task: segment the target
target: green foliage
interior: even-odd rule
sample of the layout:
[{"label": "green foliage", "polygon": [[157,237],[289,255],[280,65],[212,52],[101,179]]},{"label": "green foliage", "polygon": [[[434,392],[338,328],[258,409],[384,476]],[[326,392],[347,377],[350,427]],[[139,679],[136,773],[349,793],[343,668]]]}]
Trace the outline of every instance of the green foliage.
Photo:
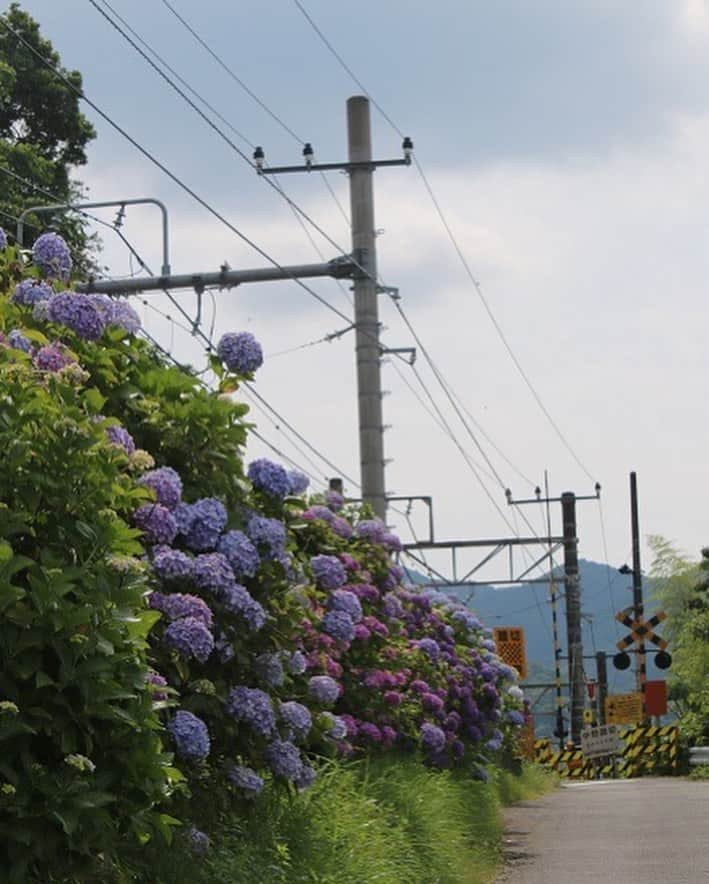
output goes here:
[{"label": "green foliage", "polygon": [[148,874],[134,871],[134,880],[154,884],[172,884],[189,879],[198,884],[326,884],[414,884],[457,884],[489,881],[500,864],[501,804],[534,797],[551,788],[554,783],[546,773],[530,766],[519,777],[497,769],[489,783],[473,782],[454,774],[424,768],[411,758],[399,756],[346,764],[327,763],[318,782],[309,792],[291,798],[269,790],[253,802],[246,814],[230,817],[219,834],[218,844],[205,860],[194,860],[175,844],[169,853],[156,856]]},{"label": "green foliage", "polygon": [[[60,202],[78,202],[83,195],[81,184],[71,180],[71,168],[86,163],[86,146],[96,136],[92,125],[80,111],[78,97],[6,29],[0,28],[0,165],[55,195]],[[25,244],[31,243],[40,233],[50,228],[59,230],[72,247],[77,271],[84,272],[93,267],[92,253],[96,243],[86,236],[84,221],[60,213],[28,216]],[[51,43],[41,35],[37,22],[13,2],[2,17],[30,46],[47,59],[80,91],[82,83],[81,73],[64,69]],[[10,176],[0,172],[0,210],[17,216],[25,209],[39,203],[53,202]]]},{"label": "green foliage", "polygon": [[655,557],[651,571],[655,587],[655,594],[668,615],[666,635],[669,639],[673,662],[669,675],[669,697],[680,719],[683,733],[690,742],[706,740],[709,736],[709,550],[703,549],[700,564],[690,560],[663,538],[651,537],[650,543]]},{"label": "green foliage", "polygon": [[120,839],[132,832],[135,837],[149,837],[160,821],[151,808],[165,795],[170,783],[147,682],[146,634],[136,627],[136,613],[144,607],[145,577],[136,558],[143,549],[125,518],[146,495],[126,474],[126,457],[106,441],[104,426],[92,421],[86,393],[57,375],[37,371],[23,353],[7,348],[0,348],[0,624],[0,855],[6,881],[78,880],[95,865],[99,853],[108,863]]}]

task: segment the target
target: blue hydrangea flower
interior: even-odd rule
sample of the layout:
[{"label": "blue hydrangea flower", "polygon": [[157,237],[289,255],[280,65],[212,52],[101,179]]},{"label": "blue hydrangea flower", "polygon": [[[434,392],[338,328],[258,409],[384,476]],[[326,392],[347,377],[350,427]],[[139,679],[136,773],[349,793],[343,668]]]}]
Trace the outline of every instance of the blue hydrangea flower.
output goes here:
[{"label": "blue hydrangea flower", "polygon": [[282,556],[285,550],[286,533],[285,524],[275,519],[257,516],[253,516],[248,522],[247,531],[249,537],[268,559],[277,559]]},{"label": "blue hydrangea flower", "polygon": [[265,653],[256,657],[254,662],[255,670],[260,681],[265,684],[268,688],[273,689],[282,685],[284,681],[284,673],[282,663],[280,657],[277,653]]},{"label": "blue hydrangea flower", "polygon": [[247,332],[229,333],[222,336],[217,347],[217,354],[231,372],[241,375],[249,375],[256,371],[263,363],[263,352],[261,346],[253,335]]},{"label": "blue hydrangea flower", "polygon": [[328,731],[328,735],[331,739],[338,740],[343,740],[347,735],[347,726],[345,721],[339,716],[333,716],[333,722]]},{"label": "blue hydrangea flower", "polygon": [[54,291],[51,286],[44,282],[29,278],[24,280],[17,284],[11,298],[13,302],[23,306],[33,307],[38,303],[42,301],[49,301],[54,294]]},{"label": "blue hydrangea flower", "polygon": [[167,582],[188,580],[192,577],[193,571],[193,558],[180,551],[167,548],[156,554],[153,560],[153,567],[155,572],[161,580]]},{"label": "blue hydrangea flower", "polygon": [[396,535],[390,532],[385,532],[382,536],[381,542],[395,552],[401,552],[403,548],[400,538]]},{"label": "blue hydrangea flower", "polygon": [[312,717],[307,707],[295,701],[288,701],[280,704],[279,713],[281,720],[285,725],[288,730],[288,739],[296,742],[306,738],[312,727]]},{"label": "blue hydrangea flower", "polygon": [[431,638],[423,638],[415,642],[416,646],[427,655],[432,662],[437,662],[440,656],[440,648],[437,642]]},{"label": "blue hydrangea flower", "polygon": [[210,591],[216,595],[220,595],[237,584],[231,567],[225,556],[220,553],[204,553],[195,557],[193,564],[193,579],[196,586],[201,590]]},{"label": "blue hydrangea flower", "polygon": [[106,325],[113,325],[133,334],[140,330],[142,324],[139,316],[133,307],[126,301],[122,299],[114,299],[102,294],[89,294],[88,296],[98,311]]},{"label": "blue hydrangea flower", "polygon": [[3,228],[0,227],[0,252],[6,249],[8,242],[6,233]]},{"label": "blue hydrangea flower", "polygon": [[260,458],[250,463],[248,468],[247,475],[253,486],[257,490],[272,497],[279,498],[285,497],[290,492],[290,483],[287,472],[284,467],[266,458]]},{"label": "blue hydrangea flower", "polygon": [[366,539],[374,543],[382,543],[385,534],[387,533],[386,526],[380,519],[373,519],[360,521],[356,527],[356,533],[359,538]]},{"label": "blue hydrangea flower", "polygon": [[244,766],[235,766],[228,772],[227,777],[232,784],[243,792],[245,798],[252,798],[259,794],[262,790],[264,785],[264,780],[255,771],[248,767]]},{"label": "blue hydrangea flower", "polygon": [[382,600],[382,609],[384,614],[391,619],[400,619],[404,614],[404,609],[401,600],[393,593],[386,593]]},{"label": "blue hydrangea flower", "polygon": [[305,762],[303,762],[300,775],[293,781],[299,791],[304,791],[310,788],[317,778],[317,772],[313,767]]},{"label": "blue hydrangea flower", "polygon": [[247,535],[237,530],[232,530],[223,535],[218,542],[217,551],[227,557],[236,578],[254,577],[258,569],[260,562],[258,551]]},{"label": "blue hydrangea flower", "polygon": [[303,518],[307,520],[312,520],[319,519],[331,524],[336,515],[326,506],[316,504],[309,507],[303,514]]},{"label": "blue hydrangea flower", "polygon": [[525,724],[525,719],[524,715],[520,712],[516,710],[508,710],[507,715],[508,721],[515,726],[520,727]]},{"label": "blue hydrangea flower", "polygon": [[323,618],[322,623],[322,630],[334,638],[344,642],[349,642],[354,638],[355,632],[354,624],[349,614],[341,610],[333,610],[327,612]]},{"label": "blue hydrangea flower", "polygon": [[310,564],[317,583],[320,588],[327,590],[333,590],[337,589],[345,584],[347,578],[345,567],[337,557],[326,555],[319,555],[311,558]]},{"label": "blue hydrangea flower", "polygon": [[189,616],[173,621],[165,631],[164,636],[164,641],[167,646],[177,651],[180,656],[187,658],[193,657],[200,662],[205,662],[214,649],[214,640],[212,634],[202,620]]},{"label": "blue hydrangea flower", "polygon": [[69,248],[65,240],[55,233],[50,232],[40,235],[34,242],[32,253],[34,263],[46,278],[68,280],[73,265]]},{"label": "blue hydrangea flower", "polygon": [[250,631],[254,632],[260,630],[265,624],[267,617],[266,612],[262,605],[254,599],[245,587],[236,583],[232,586],[226,587],[220,594],[220,599],[225,608],[230,612],[241,616],[245,621]]},{"label": "blue hydrangea flower", "polygon": [[338,611],[342,611],[348,614],[353,623],[359,623],[363,615],[361,604],[359,599],[354,593],[344,589],[338,589],[331,593],[328,599],[328,606],[331,610]]},{"label": "blue hydrangea flower", "polygon": [[177,533],[177,526],[170,510],[157,503],[146,503],[137,509],[134,514],[134,520],[136,525],[144,534],[148,543],[159,544],[171,544]]},{"label": "blue hydrangea flower", "polygon": [[296,675],[303,675],[307,669],[307,658],[303,652],[299,651],[295,651],[291,656],[288,662],[288,668],[291,674]]},{"label": "blue hydrangea flower", "polygon": [[172,510],[181,502],[182,482],[178,473],[170,467],[163,467],[146,472],[139,480],[139,484],[145,485],[155,492],[158,503]]},{"label": "blue hydrangea flower", "polygon": [[72,358],[59,347],[53,345],[49,345],[40,348],[35,356],[34,361],[35,366],[43,371],[53,372],[57,372],[69,365],[73,362]]},{"label": "blue hydrangea flower", "polygon": [[315,700],[323,705],[331,705],[335,703],[339,696],[340,691],[338,683],[329,676],[321,675],[310,677],[308,685],[308,694]]},{"label": "blue hydrangea flower", "polygon": [[299,471],[293,470],[288,472],[289,490],[289,494],[294,495],[299,495],[304,493],[308,488],[310,480],[305,474]]},{"label": "blue hydrangea flower", "polygon": [[213,615],[207,604],[199,597],[189,594],[178,593],[166,594],[154,592],[150,596],[149,601],[150,607],[163,613],[171,621],[186,617],[197,619],[204,624],[207,628],[211,628],[213,621]]},{"label": "blue hydrangea flower", "polygon": [[105,324],[98,310],[87,295],[67,291],[53,296],[48,303],[47,314],[49,320],[57,324],[64,325],[71,329],[78,335],[87,340],[98,340],[104,332]]},{"label": "blue hydrangea flower", "polygon": [[214,498],[204,498],[188,506],[177,507],[180,533],[184,535],[188,547],[194,551],[201,552],[214,549],[225,526],[228,518],[226,509],[220,501]]},{"label": "blue hydrangea flower", "polygon": [[189,850],[197,856],[204,856],[208,853],[211,843],[208,835],[192,825],[185,831],[185,837]]},{"label": "blue hydrangea flower", "polygon": [[31,343],[23,333],[18,329],[13,329],[8,336],[8,342],[11,347],[29,354],[33,351],[33,347]]},{"label": "blue hydrangea flower", "polygon": [[203,760],[208,756],[210,749],[210,741],[208,731],[205,723],[195,715],[185,710],[179,710],[168,724],[167,729],[175,744],[178,754],[191,760]]},{"label": "blue hydrangea flower", "polygon": [[503,735],[501,731],[494,729],[491,737],[485,744],[487,748],[491,751],[496,752],[500,750],[502,746],[503,740]]},{"label": "blue hydrangea flower", "polygon": [[236,686],[230,693],[226,703],[226,711],[238,722],[245,723],[261,736],[270,736],[275,729],[276,721],[271,699],[265,692],[257,688],[250,688],[243,686]]},{"label": "blue hydrangea flower", "polygon": [[132,455],[136,450],[135,442],[129,432],[123,427],[116,425],[111,425],[106,428],[106,434],[110,442],[123,448],[128,455]]},{"label": "blue hydrangea flower", "polygon": [[303,763],[298,748],[291,741],[274,740],[267,749],[267,759],[271,770],[276,778],[294,781],[298,779],[302,773]]},{"label": "blue hydrangea flower", "polygon": [[440,752],[445,748],[446,739],[444,731],[438,727],[430,723],[426,722],[421,726],[420,733],[421,745],[427,752],[434,753]]},{"label": "blue hydrangea flower", "polygon": [[353,534],[353,529],[350,523],[344,518],[336,516],[330,521],[330,528],[339,536],[347,540],[351,538]]}]

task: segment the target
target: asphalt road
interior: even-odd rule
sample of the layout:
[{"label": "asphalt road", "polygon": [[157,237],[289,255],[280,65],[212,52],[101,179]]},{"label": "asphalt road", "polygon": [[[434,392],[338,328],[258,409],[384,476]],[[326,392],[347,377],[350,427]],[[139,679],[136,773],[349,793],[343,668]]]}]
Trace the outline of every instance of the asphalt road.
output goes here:
[{"label": "asphalt road", "polygon": [[642,884],[709,884],[709,782],[695,782],[676,778],[638,779],[567,784],[539,800],[519,803],[506,811],[507,833],[505,837],[506,870],[497,880],[501,884]]}]

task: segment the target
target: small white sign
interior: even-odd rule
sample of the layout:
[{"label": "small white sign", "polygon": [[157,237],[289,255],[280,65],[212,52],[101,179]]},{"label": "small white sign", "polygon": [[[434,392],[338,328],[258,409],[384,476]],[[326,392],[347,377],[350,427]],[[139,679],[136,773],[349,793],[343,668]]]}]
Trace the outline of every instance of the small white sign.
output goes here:
[{"label": "small white sign", "polygon": [[607,756],[616,754],[622,749],[622,743],[620,739],[618,725],[610,725],[585,728],[581,733],[581,745],[584,756],[588,758]]}]

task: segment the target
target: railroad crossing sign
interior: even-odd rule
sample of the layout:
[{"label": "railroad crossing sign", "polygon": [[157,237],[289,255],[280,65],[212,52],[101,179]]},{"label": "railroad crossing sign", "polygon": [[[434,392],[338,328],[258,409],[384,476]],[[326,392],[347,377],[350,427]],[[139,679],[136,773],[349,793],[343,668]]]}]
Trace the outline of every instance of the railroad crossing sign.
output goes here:
[{"label": "railroad crossing sign", "polygon": [[667,617],[665,611],[660,611],[649,619],[642,617],[634,618],[624,610],[616,614],[616,619],[632,630],[626,637],[617,642],[618,649],[622,652],[632,644],[640,644],[644,642],[651,642],[659,647],[663,652],[667,647],[668,643],[653,632],[655,627]]}]

